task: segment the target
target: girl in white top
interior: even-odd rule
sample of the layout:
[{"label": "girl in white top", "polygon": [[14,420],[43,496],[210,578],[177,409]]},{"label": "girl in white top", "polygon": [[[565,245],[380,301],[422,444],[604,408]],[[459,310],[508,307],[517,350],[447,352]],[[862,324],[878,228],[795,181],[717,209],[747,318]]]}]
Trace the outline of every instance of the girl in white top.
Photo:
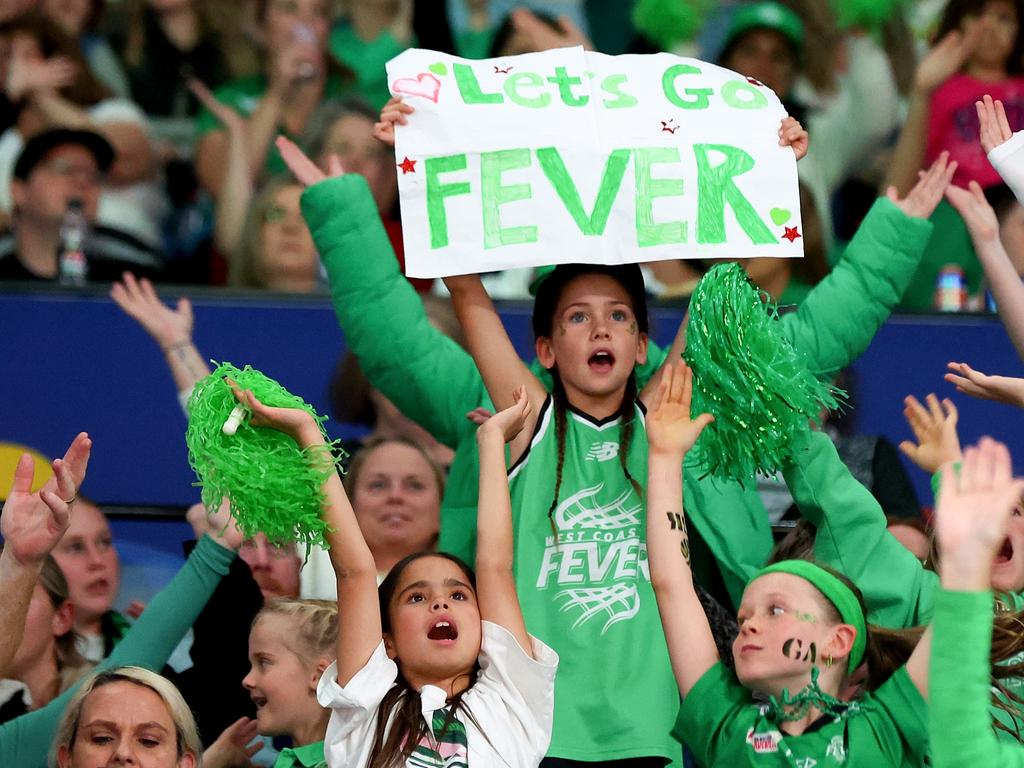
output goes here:
[{"label": "girl in white top", "polygon": [[[513,538],[504,444],[520,432],[531,409],[524,388],[517,389],[513,405],[495,415],[479,428],[480,492],[476,573],[455,557],[431,552],[411,555],[395,565],[378,592],[375,565],[336,472],[324,484],[323,517],[332,530],[327,536],[338,588],[339,632],[336,662],[326,669],[318,685],[318,699],[332,711],[323,748],[330,768],[372,768],[453,766],[534,768],[546,753],[551,736],[557,654],[526,631],[512,575]],[[264,407],[248,392],[237,394],[252,413],[252,425],[270,427],[291,435],[304,450],[323,444],[319,426],[305,410]]]}]

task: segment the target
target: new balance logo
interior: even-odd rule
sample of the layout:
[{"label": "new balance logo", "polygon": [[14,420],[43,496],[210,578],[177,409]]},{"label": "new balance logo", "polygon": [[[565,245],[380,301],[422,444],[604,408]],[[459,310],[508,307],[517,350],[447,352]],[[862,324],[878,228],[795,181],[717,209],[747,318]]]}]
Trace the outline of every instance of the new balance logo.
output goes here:
[{"label": "new balance logo", "polygon": [[592,444],[586,457],[586,461],[592,461],[603,462],[615,459],[619,456],[619,442],[600,442]]}]

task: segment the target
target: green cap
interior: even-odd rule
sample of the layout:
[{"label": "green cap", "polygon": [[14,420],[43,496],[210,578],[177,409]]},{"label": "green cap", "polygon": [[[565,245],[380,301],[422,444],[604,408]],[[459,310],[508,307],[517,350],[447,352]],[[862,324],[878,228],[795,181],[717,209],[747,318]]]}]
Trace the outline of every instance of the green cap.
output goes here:
[{"label": "green cap", "polygon": [[738,36],[752,29],[769,29],[778,32],[791,42],[798,53],[802,50],[804,39],[804,22],[793,10],[777,2],[757,2],[740,6],[734,13],[726,37],[725,47],[731,44]]}]

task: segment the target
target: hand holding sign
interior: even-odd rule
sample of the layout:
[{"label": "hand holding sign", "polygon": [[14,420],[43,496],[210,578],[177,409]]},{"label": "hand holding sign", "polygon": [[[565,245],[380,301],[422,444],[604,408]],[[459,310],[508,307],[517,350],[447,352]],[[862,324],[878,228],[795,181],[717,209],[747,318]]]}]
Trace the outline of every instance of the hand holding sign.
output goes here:
[{"label": "hand holding sign", "polygon": [[374,125],[373,133],[376,138],[388,146],[395,147],[395,124],[408,125],[407,115],[411,114],[416,110],[411,106],[404,103],[402,96],[393,96],[383,107],[380,116],[380,120]]}]

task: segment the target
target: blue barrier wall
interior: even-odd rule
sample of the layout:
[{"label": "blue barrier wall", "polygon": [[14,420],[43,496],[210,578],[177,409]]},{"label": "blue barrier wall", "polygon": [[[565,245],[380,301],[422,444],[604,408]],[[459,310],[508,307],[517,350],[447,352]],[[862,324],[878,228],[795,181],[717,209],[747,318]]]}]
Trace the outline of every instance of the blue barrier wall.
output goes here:
[{"label": "blue barrier wall", "polygon": [[[17,292],[10,288],[0,295],[0,440],[29,445],[48,455],[59,455],[77,431],[88,430],[96,442],[85,491],[101,503],[187,506],[198,499],[183,439],[185,424],[163,356],[145,333],[103,294]],[[987,432],[1008,442],[1020,468],[1024,468],[1024,437],[1018,428],[1021,411],[960,396],[942,378],[947,360],[963,359],[982,371],[1024,376],[1021,365],[997,318],[981,316],[898,316],[890,320],[855,367],[858,392],[856,417],[858,432],[886,434],[896,443],[909,435],[902,417],[902,397],[908,393],[953,395],[961,410],[962,435],[966,443]],[[209,358],[258,367],[326,413],[328,379],[344,348],[343,338],[326,298],[286,298],[205,290],[191,292],[195,311],[197,347]],[[531,351],[528,305],[504,305],[501,310],[517,349],[524,355]],[[661,308],[653,311],[653,336],[663,344],[671,338],[682,314],[678,308]],[[931,503],[926,478],[913,471],[922,502]],[[331,423],[327,427],[334,437],[345,434],[343,426]]]}]

